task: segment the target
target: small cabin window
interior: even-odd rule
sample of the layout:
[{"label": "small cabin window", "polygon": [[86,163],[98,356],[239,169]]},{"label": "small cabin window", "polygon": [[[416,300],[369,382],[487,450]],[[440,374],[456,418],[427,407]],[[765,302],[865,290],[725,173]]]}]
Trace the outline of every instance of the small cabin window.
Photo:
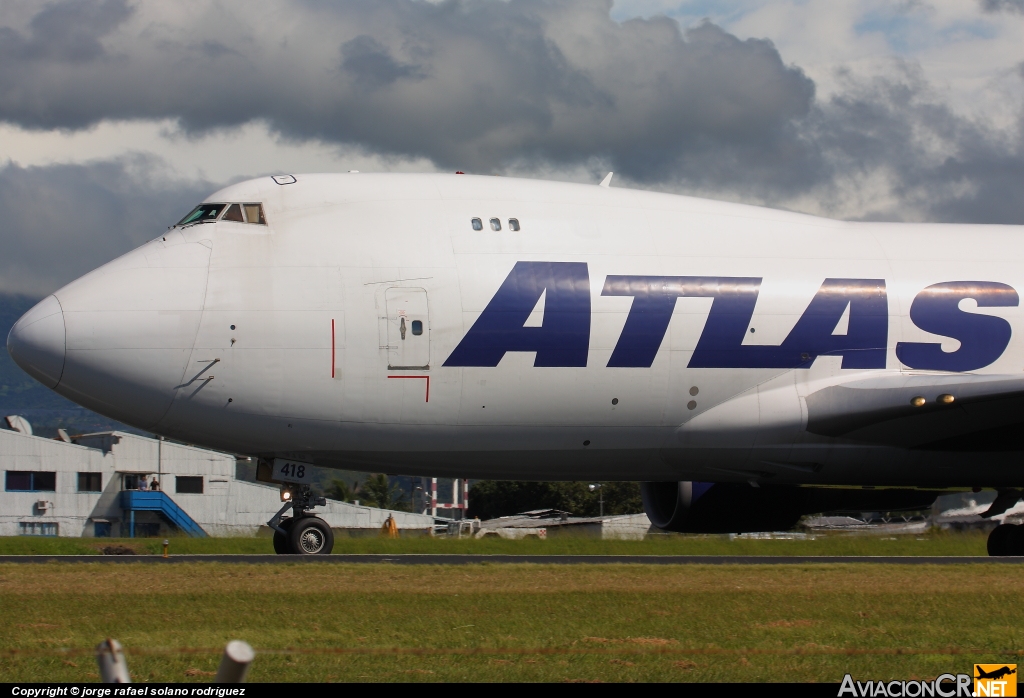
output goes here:
[{"label": "small cabin window", "polygon": [[492,218],[489,222],[490,222],[490,226],[493,231],[501,231],[501,226],[500,219],[496,218]]},{"label": "small cabin window", "polygon": [[472,229],[476,231],[481,231],[483,228],[482,222],[480,218],[475,218],[475,217],[471,219]]},{"label": "small cabin window", "polygon": [[266,223],[262,206],[260,203],[250,203],[242,205],[245,212],[245,218],[247,223],[265,225]]},{"label": "small cabin window", "polygon": [[514,218],[510,218],[508,221],[508,225],[510,230],[515,232],[516,231],[520,231],[520,225],[518,219]]},{"label": "small cabin window", "polygon": [[416,336],[422,335],[423,331],[423,326],[422,321],[418,320],[412,320],[411,326],[412,334]]},{"label": "small cabin window", "polygon": [[240,204],[231,204],[223,216],[222,220],[228,221],[243,222],[242,210]]}]

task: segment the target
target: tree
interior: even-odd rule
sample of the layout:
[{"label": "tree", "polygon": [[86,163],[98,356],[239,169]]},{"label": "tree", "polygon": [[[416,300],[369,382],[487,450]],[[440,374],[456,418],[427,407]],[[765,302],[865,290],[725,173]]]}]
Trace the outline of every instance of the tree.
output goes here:
[{"label": "tree", "polygon": [[627,482],[617,481],[603,483],[604,511],[606,515],[615,515],[643,513],[644,511],[640,489],[638,482]]},{"label": "tree", "polygon": [[351,486],[345,481],[340,479],[334,478],[330,483],[323,494],[328,498],[343,502],[349,502],[354,501],[356,492],[358,488],[357,482]]},{"label": "tree", "polygon": [[400,511],[410,511],[410,505],[405,500],[405,494],[398,485],[392,485],[386,474],[373,474],[368,477],[362,488],[365,498],[365,503],[379,508]]},{"label": "tree", "polygon": [[569,512],[578,516],[599,516],[600,499],[603,494],[605,515],[630,514],[643,512],[638,482],[610,482],[600,483],[603,491],[590,491],[588,485],[594,483],[582,481],[571,482],[478,481],[472,485],[469,498],[470,507],[469,516],[477,516],[484,520],[539,509],[556,509]]}]

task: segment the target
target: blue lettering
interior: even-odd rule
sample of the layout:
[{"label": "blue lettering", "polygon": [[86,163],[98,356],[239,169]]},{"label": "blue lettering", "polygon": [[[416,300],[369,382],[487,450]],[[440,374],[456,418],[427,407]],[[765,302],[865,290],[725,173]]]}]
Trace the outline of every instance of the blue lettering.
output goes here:
[{"label": "blue lettering", "polygon": [[774,347],[743,346],[742,343],[751,319],[759,292],[760,278],[726,278],[715,280],[721,290],[713,303],[703,331],[689,363],[688,367],[759,367],[757,355],[763,349],[774,349]]},{"label": "blue lettering", "polygon": [[[704,329],[689,363],[692,368],[809,368],[818,355],[838,355],[843,357],[842,368],[885,368],[888,324],[888,308],[884,280],[860,279],[826,279],[786,340],[779,346],[742,345],[756,304],[761,279],[754,277],[668,277],[608,276],[602,295],[628,295],[634,297],[624,328],[608,363],[609,367],[650,367],[665,336],[677,297],[710,297],[714,299]],[[849,324],[845,334],[832,334],[848,306]]]},{"label": "blue lettering", "polygon": [[[536,352],[534,367],[586,367],[590,340],[591,307],[588,264],[579,262],[517,262],[512,270],[469,331],[445,362],[444,366],[496,367],[507,351]],[[541,327],[523,327],[545,291],[544,317]]]},{"label": "blue lettering", "polygon": [[898,342],[895,353],[902,363],[913,369],[953,371],[958,372],[975,370],[993,363],[1007,347],[1011,337],[1011,327],[1004,318],[961,311],[958,303],[967,298],[973,298],[979,307],[1010,307],[1019,305],[1018,293],[1011,287],[1003,283],[974,281],[956,281],[935,284],[918,293],[911,306],[910,318],[918,328],[934,334],[953,338],[961,342],[960,348],[953,352],[943,352],[940,343],[912,342]]},{"label": "blue lettering", "polygon": [[678,297],[713,297],[711,312],[697,349],[703,344],[715,347],[721,361],[728,362],[742,341],[757,299],[761,278],[617,276],[609,275],[602,291],[602,296],[633,296],[634,299],[621,334],[608,363],[608,367],[651,367],[664,338]]},{"label": "blue lettering", "polygon": [[[767,368],[810,368],[818,355],[843,356],[841,367],[845,369],[885,368],[888,330],[888,308],[885,281],[880,279],[826,279],[795,326],[781,346],[744,346],[734,367]],[[715,365],[715,352],[712,344],[700,355],[705,338],[709,334],[707,325],[689,365],[693,367],[708,367]],[[849,322],[846,334],[833,334],[848,306]],[[709,315],[708,326],[713,321]]]},{"label": "blue lettering", "polygon": [[[885,368],[888,330],[888,307],[885,282],[880,279],[826,279],[783,343],[777,346],[743,344],[757,301],[761,279],[754,277],[624,276],[608,275],[601,296],[631,296],[633,300],[622,331],[607,365],[611,367],[650,367],[663,343],[678,297],[711,297],[711,310],[688,365],[692,368],[809,368],[819,355],[843,356],[842,369]],[[535,367],[586,367],[590,339],[591,307],[588,266],[580,262],[518,262],[461,342],[443,365],[495,367],[508,351],[536,352]],[[928,370],[971,371],[991,364],[1007,349],[1012,330],[1006,319],[959,310],[959,302],[970,297],[981,307],[1018,307],[1020,297],[1012,287],[998,282],[958,281],[931,285],[916,296],[909,317],[921,330],[959,340],[960,349],[947,353],[935,342],[898,342],[896,356],[909,368]],[[546,293],[543,321],[539,327],[523,326],[540,299]],[[849,320],[845,333],[835,330],[846,312]]]}]

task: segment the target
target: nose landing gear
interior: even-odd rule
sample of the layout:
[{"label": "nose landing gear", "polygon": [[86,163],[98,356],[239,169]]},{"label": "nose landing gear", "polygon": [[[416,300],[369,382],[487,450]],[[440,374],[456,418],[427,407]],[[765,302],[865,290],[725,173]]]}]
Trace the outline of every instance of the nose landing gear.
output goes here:
[{"label": "nose landing gear", "polygon": [[[326,522],[309,512],[316,506],[326,506],[326,498],[313,496],[308,485],[303,485],[297,490],[286,490],[282,492],[291,494],[291,498],[267,524],[274,531],[273,540],[274,549],[277,554],[323,555],[330,554],[333,548],[334,540],[333,532]],[[289,518],[282,518],[290,507],[293,515]]]},{"label": "nose landing gear", "polygon": [[292,551],[299,554],[329,554],[333,548],[334,540],[332,529],[321,519],[314,516],[307,516],[299,520],[293,525],[289,538]]}]

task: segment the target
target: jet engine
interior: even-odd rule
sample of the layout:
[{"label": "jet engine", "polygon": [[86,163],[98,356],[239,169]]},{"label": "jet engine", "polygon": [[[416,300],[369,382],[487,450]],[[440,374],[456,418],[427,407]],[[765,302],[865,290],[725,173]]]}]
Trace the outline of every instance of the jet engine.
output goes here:
[{"label": "jet engine", "polygon": [[640,482],[644,510],[655,527],[668,531],[696,533],[738,533],[789,530],[805,515],[819,513],[857,513],[871,511],[919,510],[930,507],[939,493],[934,491],[910,489],[857,489],[782,485],[762,485],[756,488],[748,484],[697,482],[684,481],[680,482]]}]

